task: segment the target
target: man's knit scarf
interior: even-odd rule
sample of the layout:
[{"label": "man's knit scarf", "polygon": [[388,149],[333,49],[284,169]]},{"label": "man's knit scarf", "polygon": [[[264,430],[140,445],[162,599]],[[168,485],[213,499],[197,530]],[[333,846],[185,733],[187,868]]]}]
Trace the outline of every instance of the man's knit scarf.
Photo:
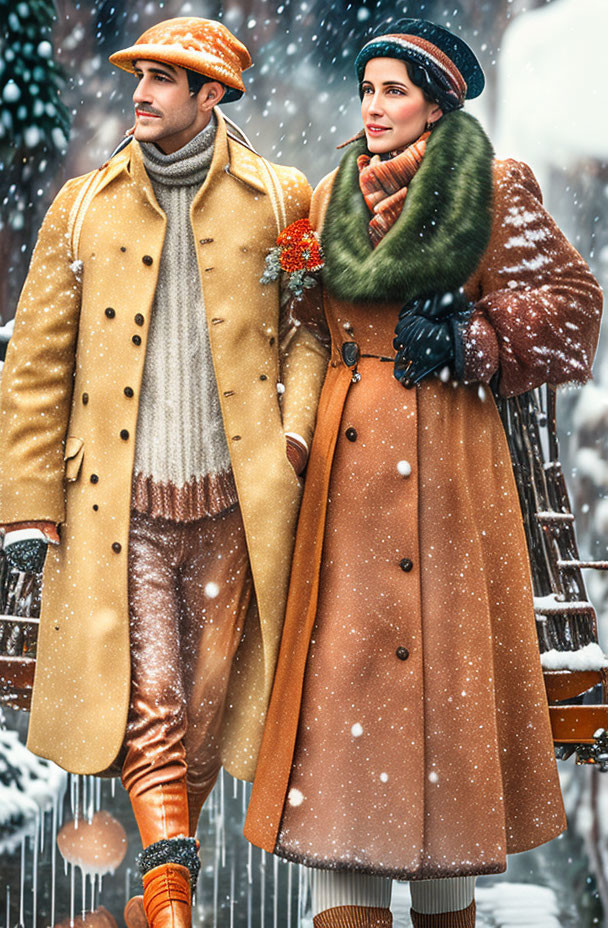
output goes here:
[{"label": "man's knit scarf", "polygon": [[360,188],[366,203],[373,215],[369,223],[369,232],[371,243],[374,248],[394,224],[401,213],[407,193],[408,186],[418,169],[426,150],[426,143],[431,133],[427,130],[414,142],[390,159],[383,161],[376,155],[361,154],[357,160]]}]

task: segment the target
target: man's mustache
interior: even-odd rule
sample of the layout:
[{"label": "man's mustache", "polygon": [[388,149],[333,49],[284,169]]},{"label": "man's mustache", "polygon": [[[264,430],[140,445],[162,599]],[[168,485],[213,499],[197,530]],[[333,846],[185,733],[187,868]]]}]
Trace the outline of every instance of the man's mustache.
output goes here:
[{"label": "man's mustache", "polygon": [[144,114],[148,114],[161,117],[163,114],[151,108],[139,105],[135,107],[136,112]]}]

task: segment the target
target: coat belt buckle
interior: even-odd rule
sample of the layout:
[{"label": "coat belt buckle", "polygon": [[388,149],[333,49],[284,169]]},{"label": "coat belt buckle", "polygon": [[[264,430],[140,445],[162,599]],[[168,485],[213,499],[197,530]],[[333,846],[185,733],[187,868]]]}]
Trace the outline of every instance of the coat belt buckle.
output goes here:
[{"label": "coat belt buckle", "polygon": [[354,383],[359,382],[361,378],[361,374],[356,370],[360,355],[359,347],[355,341],[350,341],[348,342],[344,342],[341,347],[341,353],[343,361],[348,368],[353,368],[353,372],[351,382]]}]

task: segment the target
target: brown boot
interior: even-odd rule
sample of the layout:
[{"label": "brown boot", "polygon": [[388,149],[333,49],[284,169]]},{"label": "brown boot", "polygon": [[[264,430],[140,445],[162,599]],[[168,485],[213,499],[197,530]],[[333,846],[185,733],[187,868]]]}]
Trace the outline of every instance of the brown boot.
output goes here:
[{"label": "brown boot", "polygon": [[144,909],[148,924],[152,928],[192,928],[191,915],[191,903],[190,874],[187,867],[172,863],[167,863],[154,868],[143,875],[144,893]]},{"label": "brown boot", "polygon": [[[171,843],[182,844],[189,828],[188,802],[185,779],[181,778],[165,781],[162,773],[151,776],[143,790],[140,782],[131,788],[128,757],[123,768],[123,781],[129,788],[129,795],[144,849],[138,860],[142,874],[153,868],[160,869],[157,864],[174,865],[174,860],[171,853]],[[171,928],[184,925],[190,926],[190,922],[165,920],[153,925],[146,913],[145,895],[131,898],[124,909],[124,917],[127,928]],[[156,848],[163,848],[166,855],[157,861],[151,854]],[[180,863],[195,863],[196,851],[191,847],[189,856],[192,860],[185,861],[178,857]]]},{"label": "brown boot", "polygon": [[145,914],[143,896],[139,895],[128,900],[124,910],[124,920],[127,928],[149,928],[148,922]]},{"label": "brown boot", "polygon": [[390,909],[385,908],[362,906],[337,906],[323,911],[313,918],[314,928],[392,928],[393,921]]},{"label": "brown boot", "polygon": [[466,909],[456,911],[434,914],[427,914],[419,913],[412,909],[410,911],[413,928],[474,928],[476,920],[476,905],[474,899]]},{"label": "brown boot", "polygon": [[169,839],[188,834],[189,824],[187,791],[184,779],[166,782],[157,782],[142,791],[133,790],[129,792],[129,796],[144,848],[160,840]]}]

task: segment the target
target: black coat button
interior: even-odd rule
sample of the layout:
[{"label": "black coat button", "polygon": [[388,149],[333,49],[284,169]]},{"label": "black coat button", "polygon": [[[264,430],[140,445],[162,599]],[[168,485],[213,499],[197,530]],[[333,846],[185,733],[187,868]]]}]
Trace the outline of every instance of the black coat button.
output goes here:
[{"label": "black coat button", "polygon": [[143,263],[147,266],[151,266],[153,262],[153,258],[149,255],[144,255],[142,258]]},{"label": "black coat button", "polygon": [[106,317],[110,318],[110,319],[115,317],[116,313],[114,308],[110,307],[109,307],[105,309],[105,313]]},{"label": "black coat button", "polygon": [[141,313],[137,313],[134,318],[135,323],[139,326],[143,326],[144,322],[144,317]]},{"label": "black coat button", "polygon": [[401,646],[396,649],[396,655],[400,660],[404,661],[408,659],[409,655],[409,650],[402,646]]},{"label": "black coat button", "polygon": [[90,475],[90,482],[93,484],[97,484],[99,481],[99,476],[94,473]]},{"label": "black coat button", "polygon": [[98,504],[93,504],[92,508],[93,508],[94,511],[98,511],[99,509],[99,508]]},{"label": "black coat button", "polygon": [[130,398],[134,397],[134,392],[132,388],[130,386],[126,386],[123,391],[125,395],[126,396]]},{"label": "black coat button", "polygon": [[128,430],[124,429],[120,431],[120,438],[125,441],[129,439],[129,434]]},{"label": "black coat button", "polygon": [[82,401],[83,405],[87,405],[89,401],[89,394],[85,392],[82,395]]},{"label": "black coat button", "polygon": [[122,549],[122,545],[118,542],[114,542],[112,545],[112,550],[116,553],[120,553]]},{"label": "black coat button", "polygon": [[138,335],[133,335],[132,337],[132,341],[134,344],[139,346],[141,343],[141,337]]},{"label": "black coat button", "polygon": [[357,432],[355,428],[351,427],[346,429],[345,434],[346,438],[351,442],[355,442],[357,439]]},{"label": "black coat button", "polygon": [[259,381],[265,381],[268,379],[267,376],[268,375],[262,374],[259,379],[261,380]]},{"label": "black coat button", "polygon": [[408,572],[412,570],[413,566],[413,561],[408,558],[403,558],[400,562],[400,567],[404,572]]}]

